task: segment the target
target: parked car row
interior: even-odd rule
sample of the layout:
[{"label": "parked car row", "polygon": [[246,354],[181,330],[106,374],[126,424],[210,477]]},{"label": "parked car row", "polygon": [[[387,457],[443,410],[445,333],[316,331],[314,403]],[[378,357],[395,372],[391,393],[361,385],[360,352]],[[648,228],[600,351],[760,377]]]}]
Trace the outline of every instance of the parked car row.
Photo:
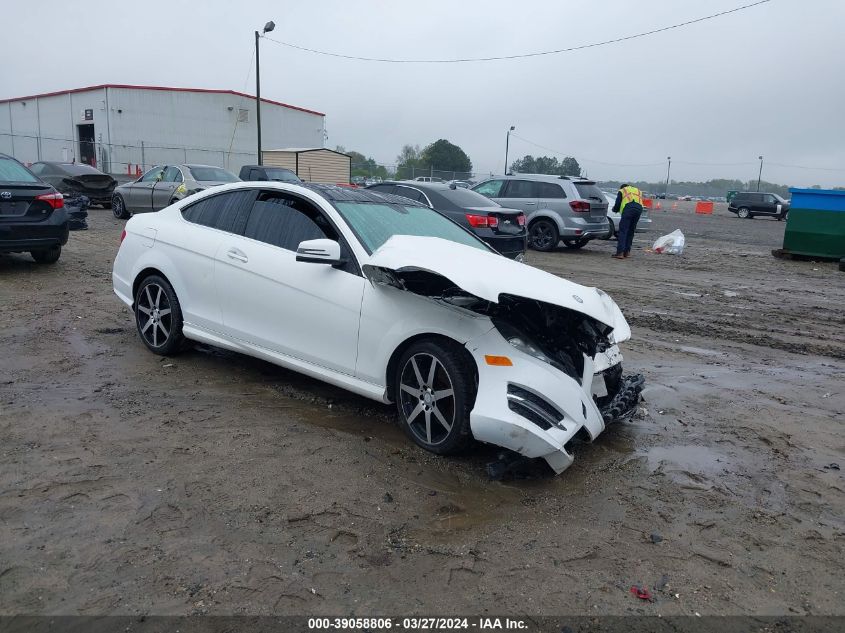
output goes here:
[{"label": "parked car row", "polygon": [[387,182],[370,186],[368,190],[382,194],[397,195],[423,204],[441,213],[459,225],[470,231],[501,254],[523,262],[526,245],[525,213],[518,209],[504,207],[482,195],[468,189],[442,183],[418,181],[407,181]]}]

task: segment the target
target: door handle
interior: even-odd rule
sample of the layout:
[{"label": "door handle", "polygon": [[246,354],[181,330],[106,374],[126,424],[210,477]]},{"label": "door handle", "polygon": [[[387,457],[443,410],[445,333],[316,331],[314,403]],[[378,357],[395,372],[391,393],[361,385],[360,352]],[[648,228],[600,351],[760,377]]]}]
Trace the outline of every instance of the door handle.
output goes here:
[{"label": "door handle", "polygon": [[227,252],[227,256],[231,259],[240,261],[244,263],[248,262],[248,257],[241,251],[237,249],[231,249]]},{"label": "door handle", "polygon": [[525,206],[531,205],[535,205],[538,203],[534,202],[524,202],[523,204],[527,205]]}]

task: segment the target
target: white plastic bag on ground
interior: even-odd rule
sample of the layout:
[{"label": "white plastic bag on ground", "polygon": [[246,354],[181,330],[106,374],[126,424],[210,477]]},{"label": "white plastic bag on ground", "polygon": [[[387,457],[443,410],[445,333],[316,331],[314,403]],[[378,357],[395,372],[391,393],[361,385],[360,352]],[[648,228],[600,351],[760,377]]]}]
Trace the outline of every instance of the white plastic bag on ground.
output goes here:
[{"label": "white plastic bag on ground", "polygon": [[685,244],[685,238],[683,233],[678,228],[672,233],[662,236],[655,241],[653,245],[652,250],[657,253],[662,253],[678,255],[682,255]]}]

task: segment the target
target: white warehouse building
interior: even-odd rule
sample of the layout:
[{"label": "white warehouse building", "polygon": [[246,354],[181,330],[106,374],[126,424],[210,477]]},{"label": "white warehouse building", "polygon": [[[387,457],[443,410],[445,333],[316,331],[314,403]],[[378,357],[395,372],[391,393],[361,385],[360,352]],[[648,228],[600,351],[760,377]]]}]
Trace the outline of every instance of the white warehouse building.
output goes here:
[{"label": "white warehouse building", "polygon": [[[84,162],[112,174],[135,174],[157,164],[197,163],[221,166],[237,174],[241,166],[257,162],[256,100],[254,96],[230,90],[218,90],[106,84],[96,86],[0,100],[0,151],[27,163],[40,161]],[[325,136],[325,115],[320,112],[261,98],[262,148],[293,147],[323,148]]]}]

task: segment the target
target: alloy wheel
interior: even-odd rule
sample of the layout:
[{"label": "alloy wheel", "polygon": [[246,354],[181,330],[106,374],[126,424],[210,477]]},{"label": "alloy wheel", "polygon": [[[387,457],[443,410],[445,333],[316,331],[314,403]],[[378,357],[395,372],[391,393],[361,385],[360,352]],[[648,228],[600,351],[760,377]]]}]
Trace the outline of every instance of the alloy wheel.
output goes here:
[{"label": "alloy wheel", "polygon": [[530,244],[537,250],[544,251],[553,248],[556,244],[556,233],[555,229],[550,222],[541,220],[534,223],[530,229]]},{"label": "alloy wheel", "polygon": [[156,283],[149,283],[140,294],[137,304],[137,314],[139,331],[149,346],[156,348],[163,347],[169,340],[173,327],[172,308],[164,288]]},{"label": "alloy wheel", "polygon": [[436,446],[442,443],[448,438],[454,424],[456,412],[454,387],[451,378],[443,364],[433,355],[421,352],[410,357],[403,368],[400,377],[400,404],[404,419],[413,434],[423,443],[430,446]]}]

